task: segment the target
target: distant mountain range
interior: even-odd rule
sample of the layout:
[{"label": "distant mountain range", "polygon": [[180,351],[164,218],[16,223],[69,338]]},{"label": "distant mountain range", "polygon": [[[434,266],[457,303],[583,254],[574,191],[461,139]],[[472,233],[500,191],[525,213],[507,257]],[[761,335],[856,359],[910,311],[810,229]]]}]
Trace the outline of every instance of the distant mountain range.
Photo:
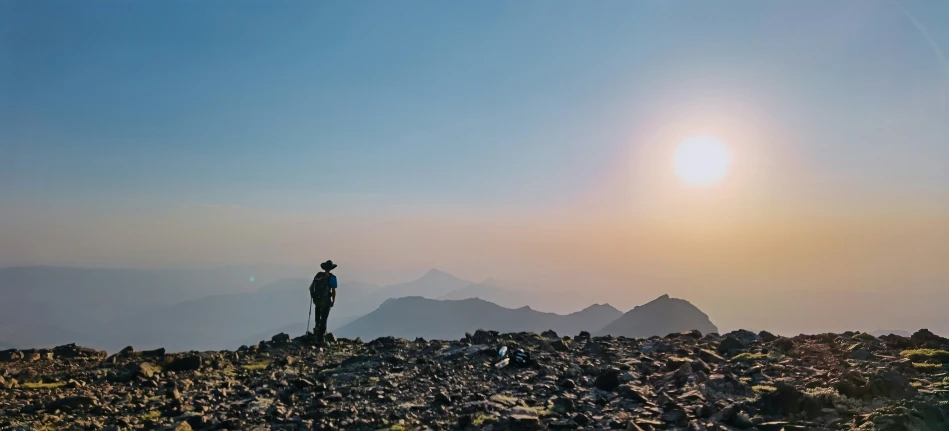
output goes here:
[{"label": "distant mountain range", "polygon": [[[163,347],[171,351],[225,349],[254,344],[282,331],[295,336],[304,333],[309,303],[308,289],[312,275],[275,268],[253,267],[231,267],[219,270],[185,271],[148,271],[43,267],[0,268],[0,345],[20,348],[53,346],[72,342],[115,352],[129,344],[140,349]],[[383,287],[349,280],[340,285],[337,303],[330,315],[329,329],[341,336],[354,335],[367,339],[382,335],[434,338],[458,338],[475,329],[492,329],[502,331],[543,331],[551,328],[559,333],[597,332],[625,316],[610,305],[595,305],[570,314],[553,314],[530,307],[554,305],[552,297],[579,303],[580,295],[568,292],[532,292],[508,288],[491,279],[477,284],[434,269],[413,281]],[[674,314],[677,318],[706,325],[692,329],[714,328],[703,313],[691,313],[685,307]],[[671,326],[650,323],[646,332],[662,331]]]},{"label": "distant mountain range", "polygon": [[596,305],[568,315],[540,312],[527,307],[511,309],[480,299],[446,300],[436,300],[419,297],[404,297],[396,299],[389,299],[376,310],[336,330],[334,334],[343,337],[360,337],[367,340],[383,336],[393,336],[412,339],[419,337],[431,339],[457,339],[478,329],[495,330],[502,332],[541,332],[549,329],[566,334],[576,334],[580,331],[599,328],[620,316],[622,312],[608,305]]},{"label": "distant mountain range", "polygon": [[388,300],[376,310],[336,330],[335,334],[341,337],[371,339],[383,336],[393,336],[405,338],[456,339],[478,329],[493,330],[501,332],[540,332],[550,329],[561,335],[575,335],[582,331],[605,335],[621,335],[633,337],[646,337],[696,329],[706,333],[718,331],[705,314],[685,300],[670,298],[665,295],[649,303],[624,313],[607,304],[597,304],[567,315],[540,312],[527,307],[509,309],[481,299],[435,300],[418,297],[411,297]]},{"label": "distant mountain range", "polygon": [[110,340],[101,330],[109,327],[111,322],[134,318],[160,308],[213,295],[244,293],[258,289],[262,283],[268,283],[292,276],[299,276],[293,269],[277,266],[252,265],[202,270],[156,270],[100,269],[56,267],[20,267],[0,269],[0,342],[16,346],[46,346],[67,342],[86,342],[94,346],[111,346]]}]

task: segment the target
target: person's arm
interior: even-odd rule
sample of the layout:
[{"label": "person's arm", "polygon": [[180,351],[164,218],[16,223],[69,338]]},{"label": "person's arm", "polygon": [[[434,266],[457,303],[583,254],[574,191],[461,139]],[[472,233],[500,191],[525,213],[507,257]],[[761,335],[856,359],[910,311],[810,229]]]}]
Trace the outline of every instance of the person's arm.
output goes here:
[{"label": "person's arm", "polygon": [[330,278],[329,282],[331,289],[331,306],[336,304],[335,303],[336,297],[337,279],[335,275],[334,275]]}]

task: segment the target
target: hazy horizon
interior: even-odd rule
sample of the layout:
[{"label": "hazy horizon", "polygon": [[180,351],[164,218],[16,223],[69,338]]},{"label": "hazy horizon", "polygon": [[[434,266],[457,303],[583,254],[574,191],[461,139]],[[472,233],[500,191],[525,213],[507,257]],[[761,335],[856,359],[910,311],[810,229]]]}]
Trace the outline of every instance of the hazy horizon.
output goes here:
[{"label": "hazy horizon", "polygon": [[[917,329],[927,323],[949,334],[949,323],[940,309],[949,292],[949,2],[875,0],[841,3],[812,1],[656,2],[486,2],[408,7],[402,3],[288,2],[272,8],[256,2],[3,2],[0,13],[0,267],[36,265],[152,269],[210,268],[234,265],[282,265],[315,271],[320,260],[333,259],[343,280],[388,284],[414,279],[433,267],[475,283],[491,277],[540,290],[581,291],[624,310],[666,293],[693,302],[723,328],[823,331],[843,327]],[[687,184],[672,160],[683,142],[698,135],[720,141],[732,157],[724,173],[700,187]],[[807,302],[818,297],[838,298],[833,304]]]}]

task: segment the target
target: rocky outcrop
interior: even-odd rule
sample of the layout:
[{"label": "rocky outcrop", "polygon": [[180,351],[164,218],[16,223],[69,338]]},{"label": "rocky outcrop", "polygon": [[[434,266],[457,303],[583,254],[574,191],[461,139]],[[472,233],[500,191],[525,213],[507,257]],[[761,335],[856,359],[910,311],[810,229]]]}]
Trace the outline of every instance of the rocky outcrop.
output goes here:
[{"label": "rocky outcrop", "polygon": [[[720,336],[692,330],[646,339],[583,334],[564,337],[554,331],[507,333],[481,330],[452,341],[384,337],[365,343],[357,339],[335,338],[320,351],[305,338],[289,339],[284,335],[237,351],[135,354],[132,350],[100,360],[101,354],[69,354],[33,361],[18,359],[0,363],[0,430],[52,429],[257,430],[413,429],[508,430],[535,429],[710,430],[909,430],[932,431],[949,429],[949,378],[942,362],[949,352],[927,347],[943,342],[923,332],[914,338],[888,335],[880,339],[864,333],[802,335],[790,338],[739,330]],[[530,360],[520,365],[513,356],[520,348],[530,353]],[[85,352],[81,347],[65,347],[60,351]],[[497,351],[502,345],[508,348],[503,358]]]},{"label": "rocky outcrop", "polygon": [[77,344],[68,344],[53,348],[53,353],[57,358],[70,359],[80,358],[95,359],[103,359],[107,357],[107,352],[93,349],[75,345]]}]

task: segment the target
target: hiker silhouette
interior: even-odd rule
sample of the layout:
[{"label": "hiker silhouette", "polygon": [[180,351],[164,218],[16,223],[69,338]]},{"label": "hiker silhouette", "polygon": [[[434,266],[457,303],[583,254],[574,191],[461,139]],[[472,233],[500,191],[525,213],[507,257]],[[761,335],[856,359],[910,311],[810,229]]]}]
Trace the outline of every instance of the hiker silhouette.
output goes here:
[{"label": "hiker silhouette", "polygon": [[328,259],[327,261],[320,264],[322,271],[316,274],[309,288],[312,302],[315,308],[316,317],[313,332],[318,345],[322,345],[325,334],[328,317],[331,308],[335,305],[336,295],[336,289],[338,284],[336,276],[330,272],[338,266]]}]

